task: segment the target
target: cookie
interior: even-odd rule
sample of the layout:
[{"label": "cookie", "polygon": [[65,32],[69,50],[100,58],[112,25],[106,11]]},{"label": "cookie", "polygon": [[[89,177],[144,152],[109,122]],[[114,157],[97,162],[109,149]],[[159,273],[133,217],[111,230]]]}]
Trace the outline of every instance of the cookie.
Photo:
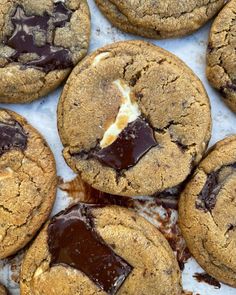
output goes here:
[{"label": "cookie", "polygon": [[41,232],[27,253],[23,262],[21,274],[21,295],[28,295],[37,294],[44,295],[99,294],[117,294],[157,295],[182,294],[180,271],[175,256],[163,235],[151,224],[141,217],[127,209],[116,206],[90,205],[80,203],[60,213],[51,220]]},{"label": "cookie", "polygon": [[224,0],[209,1],[202,0],[194,1],[165,0],[155,1],[150,0],[146,1],[130,0],[95,0],[95,1],[100,9],[111,22],[120,29],[126,32],[135,34],[150,38],[161,39],[186,35],[191,33],[198,29],[202,26],[218,12],[223,6],[225,2]]},{"label": "cookie", "polygon": [[11,111],[0,109],[0,225],[0,259],[10,256],[26,245],[30,241],[41,226],[45,221],[50,213],[54,202],[57,184],[56,169],[53,154],[45,141],[39,133],[32,127],[27,122],[24,118]]},{"label": "cookie", "polygon": [[8,293],[6,289],[3,285],[0,284],[0,295],[8,295]]},{"label": "cookie", "polygon": [[220,91],[224,100],[229,107],[236,113],[236,26],[235,22],[236,14],[236,1],[233,0],[228,3],[220,13],[214,22],[211,29],[209,40],[207,59],[207,76],[209,81],[216,89]]},{"label": "cookie", "polygon": [[0,36],[0,102],[7,103],[23,103],[32,101],[47,94],[59,86],[68,75],[71,70],[86,54],[89,42],[90,28],[90,22],[89,9],[86,0],[43,0],[39,1],[29,0],[11,0],[0,2],[0,27],[1,31]]},{"label": "cookie", "polygon": [[179,205],[179,224],[190,251],[196,259],[199,264],[212,276],[218,280],[236,288],[236,262],[235,258],[236,250],[236,196],[235,192],[236,182],[236,136],[232,136],[221,141],[214,146],[210,151],[206,157],[200,164],[191,180],[182,194]]},{"label": "cookie", "polygon": [[60,99],[58,107],[58,128],[64,148],[63,154],[68,165],[88,183],[98,190],[117,195],[133,196],[140,195],[150,195],[176,186],[183,182],[200,159],[207,146],[211,131],[211,117],[208,97],[200,81],[186,65],[172,54],[158,47],[142,41],[126,41],[112,44],[98,50],[82,61],[74,70],[66,84]]}]

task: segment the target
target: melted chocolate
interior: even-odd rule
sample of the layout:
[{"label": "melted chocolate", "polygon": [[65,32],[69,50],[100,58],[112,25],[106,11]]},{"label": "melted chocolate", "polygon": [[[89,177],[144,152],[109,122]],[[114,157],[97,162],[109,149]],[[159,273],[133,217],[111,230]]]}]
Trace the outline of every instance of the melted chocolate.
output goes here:
[{"label": "melted chocolate", "polygon": [[90,186],[87,192],[87,195],[90,195],[92,200],[96,203],[106,205],[115,205],[123,207],[132,208],[134,205],[134,201],[133,199],[129,197],[113,195],[108,193],[102,192],[93,188]]},{"label": "melted chocolate", "polygon": [[203,282],[208,284],[214,286],[219,289],[221,288],[221,285],[219,281],[218,281],[214,278],[209,275],[210,274],[204,273],[195,273],[195,275],[193,277],[199,282]]},{"label": "melted chocolate", "polygon": [[178,202],[181,192],[182,192],[185,185],[185,183],[183,183],[181,184],[176,186],[172,188],[167,189],[161,192],[156,192],[153,196],[156,200],[156,204],[159,206],[161,206],[166,209],[169,209],[178,210]]},{"label": "melted chocolate", "polygon": [[27,145],[27,136],[22,127],[18,122],[14,121],[13,121],[6,122],[0,122],[0,155],[1,155],[12,149],[16,149],[25,150]]},{"label": "melted chocolate", "polygon": [[116,293],[132,270],[132,267],[125,261],[113,252],[112,248],[110,248],[96,231],[92,214],[92,208],[101,207],[103,206],[101,205],[78,204],[74,206],[54,217],[48,227],[48,244],[51,255],[51,266],[63,264],[77,269],[82,272],[87,276],[101,289],[111,295]]},{"label": "melted chocolate", "polygon": [[161,206],[166,209],[178,210],[178,200],[173,198],[169,198],[163,197],[165,198],[157,198],[156,200],[156,204],[159,206]]},{"label": "melted chocolate", "polygon": [[224,168],[231,167],[236,169],[236,163],[227,166],[223,166],[219,169],[209,174],[201,192],[200,193],[196,201],[196,208],[198,209],[206,211],[204,212],[212,211],[216,205],[217,197],[224,183],[224,180],[221,184],[219,181],[219,175],[220,173]]},{"label": "melted chocolate", "polygon": [[73,64],[71,58],[70,50],[64,48],[53,46],[53,44],[48,42],[41,46],[36,44],[34,35],[35,31],[43,34],[45,38],[47,38],[49,27],[49,21],[52,21],[52,29],[55,30],[56,28],[65,26],[66,22],[69,22],[72,14],[72,11],[66,8],[62,2],[57,2],[54,7],[53,14],[49,15],[46,11],[43,15],[32,15],[30,16],[26,15],[24,10],[21,6],[17,6],[15,13],[11,19],[14,26],[14,30],[12,36],[5,40],[4,44],[14,49],[15,53],[10,58],[11,61],[18,62],[22,54],[33,53],[39,56],[34,60],[24,63],[24,66],[29,66],[42,69],[47,72],[57,69],[64,69],[72,66]]},{"label": "melted chocolate", "polygon": [[132,167],[153,147],[157,146],[153,131],[146,121],[141,118],[139,118],[128,125],[120,134],[114,143],[109,146],[98,151],[93,152],[93,156],[99,160],[100,162],[117,170],[127,169]]}]

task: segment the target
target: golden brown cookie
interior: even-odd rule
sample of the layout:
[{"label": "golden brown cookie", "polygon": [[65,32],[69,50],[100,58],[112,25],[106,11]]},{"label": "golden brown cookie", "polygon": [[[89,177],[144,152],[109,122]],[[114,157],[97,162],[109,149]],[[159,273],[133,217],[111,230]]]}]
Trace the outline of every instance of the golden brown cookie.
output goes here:
[{"label": "golden brown cookie", "polygon": [[0,2],[0,102],[7,103],[22,103],[29,102],[47,94],[59,86],[68,75],[72,68],[85,56],[88,47],[90,31],[90,22],[89,9],[86,0],[43,0],[39,1],[29,0],[5,0]]},{"label": "golden brown cookie", "polygon": [[8,295],[8,293],[6,289],[3,285],[0,284],[0,295]]},{"label": "golden brown cookie", "polygon": [[77,204],[56,216],[47,224],[28,251],[23,262],[21,274],[21,295],[72,295],[84,294],[89,295],[121,294],[134,295],[166,295],[173,294],[178,295],[182,294],[180,271],[175,256],[163,235],[152,225],[143,218],[127,209],[115,206]]},{"label": "golden brown cookie", "polygon": [[236,26],[235,22],[236,14],[236,0],[231,0],[224,8],[220,13],[214,22],[211,29],[209,40],[207,59],[207,76],[210,82],[214,87],[220,91],[226,104],[236,113]]},{"label": "golden brown cookie", "polygon": [[155,39],[159,39],[182,36],[193,32],[201,27],[221,9],[226,1],[222,0],[209,1],[201,0],[196,1],[192,0],[161,0],[157,1],[149,0],[95,0],[95,1],[100,9],[109,20],[116,26],[123,31]]},{"label": "golden brown cookie", "polygon": [[201,266],[212,276],[218,280],[230,285],[236,287],[236,196],[236,136],[232,136],[217,143],[210,151],[206,157],[200,164],[181,196],[179,207],[179,223],[184,237],[191,252]]},{"label": "golden brown cookie", "polygon": [[54,202],[57,184],[56,170],[54,158],[52,153],[46,142],[38,132],[28,124],[26,120],[12,111],[1,109],[0,112],[0,225],[0,259],[4,258],[13,254],[23,247],[30,241],[41,226],[45,221],[50,213]]},{"label": "golden brown cookie", "polygon": [[207,146],[211,131],[211,117],[208,97],[200,81],[186,65],[172,54],[158,47],[142,41],[130,41],[116,43],[97,50],[79,64],[74,70],[65,86],[58,107],[58,128],[64,147],[64,157],[68,164],[75,172],[80,173],[83,179],[95,188],[111,194],[131,196],[138,195],[150,195],[176,186],[183,182],[190,173],[192,169],[200,160]]}]

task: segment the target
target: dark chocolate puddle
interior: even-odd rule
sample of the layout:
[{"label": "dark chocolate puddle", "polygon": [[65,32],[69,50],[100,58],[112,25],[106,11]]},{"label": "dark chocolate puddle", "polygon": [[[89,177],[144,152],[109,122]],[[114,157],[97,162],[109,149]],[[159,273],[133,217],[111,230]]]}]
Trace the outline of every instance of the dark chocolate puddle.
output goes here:
[{"label": "dark chocolate puddle", "polygon": [[12,149],[16,149],[25,150],[27,146],[27,136],[23,128],[18,122],[13,120],[13,121],[4,122],[0,122],[0,156]]},{"label": "dark chocolate puddle", "polygon": [[40,32],[47,39],[49,27],[49,22],[51,22],[51,28],[54,32],[56,28],[65,26],[66,23],[70,21],[72,13],[62,2],[54,3],[54,9],[52,15],[50,15],[46,12],[42,15],[26,15],[26,14],[22,6],[18,5],[13,16],[11,18],[14,29],[12,35],[4,40],[4,44],[15,50],[14,54],[8,59],[12,62],[19,62],[20,57],[24,54],[37,54],[38,58],[35,59],[22,64],[26,67],[33,67],[41,69],[46,72],[58,69],[64,69],[74,66],[71,58],[71,54],[69,50],[61,47],[54,46],[50,41],[41,46],[37,45],[35,41],[35,32]]},{"label": "dark chocolate puddle", "polygon": [[66,265],[79,270],[87,276],[102,290],[111,295],[116,294],[119,289],[133,269],[126,261],[119,256],[115,254],[111,247],[106,244],[102,238],[96,231],[94,223],[94,219],[92,213],[92,209],[95,208],[103,207],[103,205],[78,204],[59,214],[52,219],[48,227],[48,244],[51,255],[51,266],[62,265]]},{"label": "dark chocolate puddle", "polygon": [[197,200],[195,205],[197,209],[204,210],[205,212],[212,211],[214,208],[216,204],[217,200],[217,196],[219,193],[225,181],[219,182],[219,176],[221,172],[224,168],[232,168],[236,169],[236,163],[234,163],[229,165],[223,166],[219,169],[209,174],[205,183],[202,190],[198,196]]},{"label": "dark chocolate puddle", "polygon": [[158,145],[155,139],[153,129],[149,125],[143,118],[140,117],[133,122],[129,123],[127,127],[121,132],[115,142],[114,142],[109,146],[103,149],[95,150],[91,152],[91,156],[95,158],[101,162],[101,163],[114,169],[117,171],[128,169],[136,165],[143,156],[152,148]]}]

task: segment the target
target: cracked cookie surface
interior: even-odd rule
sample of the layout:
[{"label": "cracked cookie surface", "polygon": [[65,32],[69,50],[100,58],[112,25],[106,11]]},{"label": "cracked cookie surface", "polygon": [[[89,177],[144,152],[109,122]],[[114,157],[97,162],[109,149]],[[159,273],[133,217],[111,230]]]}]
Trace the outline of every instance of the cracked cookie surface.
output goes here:
[{"label": "cracked cookie surface", "polygon": [[59,86],[68,75],[72,68],[85,56],[89,44],[90,26],[90,18],[88,5],[86,0],[67,0],[63,1],[49,0],[36,1],[20,0],[3,0],[0,4],[0,80],[1,87],[0,92],[0,102],[7,103],[23,103],[32,101],[47,94]]},{"label": "cracked cookie surface", "polygon": [[209,152],[206,157],[200,164],[195,173],[182,194],[179,205],[179,223],[183,235],[187,243],[188,248],[201,266],[212,276],[218,280],[230,285],[236,287],[236,262],[235,258],[236,240],[236,193],[235,189],[236,185],[236,136],[232,136],[217,143]]},{"label": "cracked cookie surface", "polygon": [[220,91],[226,104],[236,113],[236,1],[232,0],[227,4],[217,17],[212,26],[210,34],[209,41],[207,57],[207,75],[208,79],[213,86]]},{"label": "cracked cookie surface", "polygon": [[8,293],[6,289],[3,285],[0,284],[0,295],[8,295]]},{"label": "cracked cookie surface", "polygon": [[0,220],[1,224],[0,231],[0,259],[4,258],[13,254],[26,245],[32,238],[50,214],[55,198],[57,182],[55,164],[53,155],[49,147],[39,133],[32,127],[27,122],[24,118],[11,111],[1,109],[0,112]]},{"label": "cracked cookie surface", "polygon": [[[163,235],[151,224],[135,213],[121,207],[78,204],[53,218],[43,229],[27,253],[23,262],[20,283],[22,295],[54,295],[59,294],[63,295],[78,294],[94,295],[99,294],[118,294],[157,295],[182,294],[180,271],[175,256]],[[114,270],[117,263],[117,257],[110,259],[108,254],[102,256],[98,249],[101,245],[92,248],[91,233],[103,240],[103,247],[107,247],[126,264],[126,267],[118,267],[118,273],[122,275],[129,264],[129,269],[118,288],[113,285],[115,289],[104,290],[104,284],[110,284],[112,273],[110,269]],[[86,234],[82,225],[89,218],[87,225]],[[78,251],[73,245],[78,237]],[[97,276],[95,280],[90,279],[93,273]],[[89,209],[89,211],[81,211],[81,208]],[[65,260],[69,261],[71,266],[65,263]],[[79,225],[78,218],[83,221]],[[55,240],[56,235],[61,241]],[[60,259],[64,263],[58,263]],[[85,269],[79,269],[84,265]]]},{"label": "cracked cookie surface", "polygon": [[193,32],[201,27],[219,11],[223,6],[226,0],[187,0],[164,0],[158,1],[148,0],[121,0],[95,0],[98,6],[107,18],[116,26],[121,30],[146,37],[158,39],[182,36]]},{"label": "cracked cookie surface", "polygon": [[139,195],[150,195],[176,186],[183,182],[189,174],[194,166],[199,162],[207,146],[211,131],[211,118],[208,97],[200,81],[186,65],[176,57],[163,49],[141,41],[116,42],[93,53],[78,65],[74,70],[64,88],[58,107],[58,128],[64,147],[64,157],[68,164],[75,172],[80,173],[83,179],[95,188],[116,195],[134,196]]}]

